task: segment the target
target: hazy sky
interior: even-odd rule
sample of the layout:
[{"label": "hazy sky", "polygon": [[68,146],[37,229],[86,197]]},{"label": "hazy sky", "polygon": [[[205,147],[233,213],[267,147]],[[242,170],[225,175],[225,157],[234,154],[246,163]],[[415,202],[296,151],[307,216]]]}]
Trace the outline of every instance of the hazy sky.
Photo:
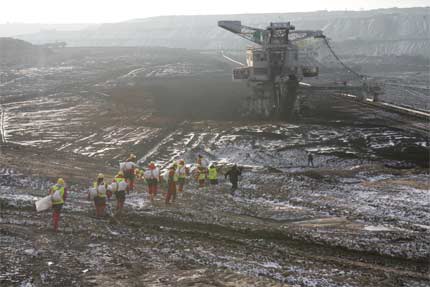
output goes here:
[{"label": "hazy sky", "polygon": [[213,0],[209,1],[203,0],[113,0],[0,0],[0,23],[10,22],[39,23],[86,23],[117,22],[132,19],[163,15],[217,14],[256,13],[313,11],[318,10],[353,10],[397,7],[430,6],[430,0],[301,0],[273,0],[269,1],[241,0]]}]

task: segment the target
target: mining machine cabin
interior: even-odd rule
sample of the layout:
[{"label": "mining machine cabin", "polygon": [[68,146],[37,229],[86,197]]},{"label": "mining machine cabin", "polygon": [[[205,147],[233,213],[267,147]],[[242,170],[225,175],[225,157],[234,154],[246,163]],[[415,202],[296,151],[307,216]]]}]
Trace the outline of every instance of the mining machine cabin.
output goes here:
[{"label": "mining machine cabin", "polygon": [[287,22],[282,22],[272,23],[265,29],[255,28],[242,25],[240,21],[219,21],[218,26],[257,44],[257,47],[248,47],[246,56],[247,66],[233,69],[233,80],[247,80],[254,92],[254,98],[259,104],[259,112],[266,116],[276,116],[287,118],[292,114],[297,95],[297,87],[300,79],[304,77],[314,77],[318,75],[319,69],[317,66],[305,66],[299,62],[299,50],[296,44],[298,41],[310,38],[324,38],[322,31],[314,31],[310,30],[296,31],[294,26]]}]

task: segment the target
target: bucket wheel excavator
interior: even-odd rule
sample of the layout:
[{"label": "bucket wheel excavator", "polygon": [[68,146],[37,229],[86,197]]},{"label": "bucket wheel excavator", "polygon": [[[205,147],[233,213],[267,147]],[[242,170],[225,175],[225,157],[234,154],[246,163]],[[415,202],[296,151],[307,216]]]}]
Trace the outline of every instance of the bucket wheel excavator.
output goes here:
[{"label": "bucket wheel excavator", "polygon": [[289,118],[293,111],[297,96],[297,88],[300,80],[304,77],[314,77],[318,75],[319,71],[318,66],[312,66],[300,64],[299,55],[298,41],[310,38],[325,38],[322,31],[304,30],[295,30],[295,27],[288,22],[282,22],[272,23],[265,29],[255,28],[242,25],[240,21],[219,21],[218,26],[227,30],[258,45],[247,49],[246,59],[247,65],[233,70],[233,79],[247,81],[249,86],[253,89],[255,96],[251,109],[265,116],[276,116],[282,118]]},{"label": "bucket wheel excavator", "polygon": [[341,89],[345,93],[351,92],[358,93],[360,99],[367,96],[362,94],[373,94],[374,100],[381,91],[379,87],[373,89],[364,76],[357,73],[344,64],[334,52],[322,31],[318,30],[295,30],[295,27],[288,22],[273,22],[265,29],[256,28],[242,25],[241,21],[218,21],[218,26],[256,44],[252,47],[248,47],[246,53],[246,65],[233,69],[233,80],[246,81],[248,85],[254,91],[248,102],[247,111],[265,117],[274,117],[286,119],[290,118],[293,114],[296,103],[299,85],[304,77],[315,77],[319,75],[319,67],[303,59],[301,48],[307,39],[322,39],[338,62],[350,73],[359,79],[359,86],[351,87],[311,87],[312,90],[319,89],[326,90],[335,89],[338,93]]}]

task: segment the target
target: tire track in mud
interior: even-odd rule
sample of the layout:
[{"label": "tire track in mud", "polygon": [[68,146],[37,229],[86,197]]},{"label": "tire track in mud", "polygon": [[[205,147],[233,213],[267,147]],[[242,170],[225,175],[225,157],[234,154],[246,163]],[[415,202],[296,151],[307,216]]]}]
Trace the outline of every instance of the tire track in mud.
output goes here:
[{"label": "tire track in mud", "polygon": [[[338,268],[342,270],[356,270],[362,276],[386,274],[384,276],[394,280],[407,278],[426,281],[430,279],[428,273],[415,271],[422,268],[422,264],[411,260],[392,258],[370,253],[347,250],[333,246],[327,246],[289,237],[282,233],[275,230],[239,230],[231,227],[214,224],[187,222],[165,217],[137,214],[133,212],[125,215],[120,222],[124,225],[118,229],[122,232],[116,232],[115,225],[105,226],[107,233],[98,235],[99,240],[103,241],[113,234],[127,236],[123,233],[126,227],[131,233],[135,229],[142,231],[147,235],[165,233],[169,236],[178,237],[191,242],[215,247],[207,253],[198,251],[196,254],[202,258],[206,258],[205,266],[211,266],[211,260],[216,260],[217,256],[222,256],[223,249],[219,246],[239,252],[243,250],[245,258],[251,254],[269,260],[280,262],[282,266],[296,266],[298,261],[300,267],[303,263],[304,266],[317,264],[326,268]],[[44,224],[36,224],[39,221],[23,222],[26,230],[35,226],[33,232],[24,231],[16,233],[19,229],[20,223],[15,221],[9,224],[6,219],[3,223],[3,232],[9,233],[19,237],[24,236],[28,241],[32,238],[26,234],[43,233],[40,228]],[[87,212],[78,211],[72,212],[68,212],[76,221],[80,217],[89,217]],[[86,230],[80,230],[80,236],[89,236],[92,231]],[[75,231],[66,231],[67,238],[79,233]],[[132,245],[138,245],[140,241],[131,240]],[[234,258],[231,260],[238,260],[241,258]],[[377,284],[374,286],[386,286]]]},{"label": "tire track in mud", "polygon": [[199,146],[207,144],[205,140],[209,137],[214,137],[211,133],[204,132],[200,133],[196,132],[192,132],[192,130],[185,127],[185,123],[182,123],[171,130],[154,146],[143,156],[139,160],[140,164],[152,160],[156,161],[163,168],[167,167],[170,164],[176,159],[182,156],[188,152],[199,148]]},{"label": "tire track in mud", "polygon": [[395,277],[408,277],[423,280],[430,280],[430,275],[426,273],[420,273],[415,270],[426,269],[426,262],[419,260],[415,260],[391,257],[368,252],[348,249],[340,247],[326,245],[297,238],[293,235],[274,229],[253,230],[247,229],[238,229],[231,226],[225,226],[217,224],[193,222],[188,222],[168,217],[148,215],[134,214],[127,218],[126,222],[131,225],[136,227],[140,226],[143,222],[151,222],[145,225],[150,228],[154,228],[158,230],[160,226],[168,227],[168,233],[175,233],[179,235],[186,235],[207,240],[223,241],[244,246],[250,250],[262,248],[253,245],[253,240],[258,240],[264,239],[267,246],[277,246],[278,249],[283,251],[287,257],[295,257],[299,259],[307,259],[319,262],[323,264],[328,262],[338,266],[348,266],[348,269],[363,269],[378,273],[382,271]]},{"label": "tire track in mud", "polygon": [[[150,158],[158,152],[159,152],[161,147],[171,142],[174,136],[177,132],[178,131],[174,131],[169,133],[162,139],[151,149],[137,161],[140,163],[144,163],[147,162]],[[165,159],[164,157],[160,157],[160,159]],[[165,166],[168,164],[166,163],[162,165]]]},{"label": "tire track in mud", "polygon": [[1,143],[7,143],[6,137],[5,126],[5,110],[2,104],[0,104],[0,133]]},{"label": "tire track in mud", "polygon": [[[423,263],[411,260],[404,260],[366,252],[350,250],[330,245],[320,244],[302,237],[297,237],[294,233],[280,231],[270,224],[258,229],[251,229],[243,228],[239,225],[230,225],[204,222],[200,219],[189,221],[184,217],[174,218],[170,212],[174,210],[166,209],[157,216],[147,212],[131,211],[120,222],[127,228],[114,224],[105,229],[108,231],[97,236],[103,241],[111,236],[120,233],[123,237],[143,228],[143,234],[161,234],[164,239],[171,234],[176,238],[184,239],[192,244],[197,243],[210,248],[208,252],[196,251],[192,260],[202,260],[204,266],[211,266],[221,258],[221,263],[227,266],[231,263],[241,262],[241,259],[262,259],[279,263],[288,271],[290,266],[304,266],[305,270],[313,269],[309,266],[316,265],[343,270],[354,270],[361,276],[375,276],[386,273],[388,277],[401,280],[405,277],[421,280],[429,280],[427,273],[413,271],[423,269]],[[32,210],[21,211],[11,216],[7,215],[9,209],[5,209],[6,216],[10,218],[24,217],[24,220],[3,221],[3,226],[10,223],[12,229],[23,225],[32,230],[37,229],[37,233],[45,231],[40,229],[42,224],[37,225],[38,220],[32,219]],[[67,209],[67,218],[73,218],[77,221],[91,220],[87,212]],[[90,236],[94,231],[87,228],[83,229],[74,224],[71,230],[65,231],[64,235],[73,237],[72,233]],[[252,263],[245,262],[237,268],[253,272]],[[232,250],[232,259],[223,259],[223,252],[225,247]],[[389,286],[387,285],[375,284],[374,286]],[[297,265],[296,261],[304,262]],[[264,275],[271,279],[271,275]],[[135,244],[140,244],[138,239]],[[285,271],[275,271],[281,273]]]},{"label": "tire track in mud", "polygon": [[[421,268],[426,263],[398,258],[392,258],[375,254],[345,249],[333,246],[323,245],[297,239],[277,230],[249,230],[245,229],[241,230],[228,226],[206,223],[187,222],[167,217],[129,213],[120,223],[132,228],[145,229],[151,234],[151,230],[159,232],[165,229],[170,235],[175,234],[182,238],[186,237],[194,240],[206,242],[213,246],[218,244],[210,242],[226,242],[227,245],[236,246],[235,250],[240,247],[249,250],[254,250],[253,253],[260,253],[263,257],[267,250],[274,250],[281,253],[280,258],[271,258],[281,261],[283,257],[291,259],[303,260],[316,263],[325,264],[329,264],[350,270],[365,270],[368,272],[389,274],[390,277],[404,278],[405,277],[423,280],[430,280],[429,274],[414,271]],[[70,212],[78,217],[81,216],[87,217],[89,215],[84,212]],[[108,230],[109,233],[115,232],[115,226],[111,226]],[[264,239],[264,246],[260,246],[261,239]],[[288,261],[284,263],[288,265]]]}]

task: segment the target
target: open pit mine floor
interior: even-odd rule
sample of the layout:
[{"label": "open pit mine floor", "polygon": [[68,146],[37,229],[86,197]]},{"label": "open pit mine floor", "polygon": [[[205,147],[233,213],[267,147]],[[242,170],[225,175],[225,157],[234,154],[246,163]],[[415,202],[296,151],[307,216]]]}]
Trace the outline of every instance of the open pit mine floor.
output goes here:
[{"label": "open pit mine floor", "polygon": [[[144,186],[140,182],[137,191],[127,196],[125,213],[118,217],[95,218],[92,203],[86,200],[86,190],[92,177],[102,170],[111,178],[116,170],[105,157],[90,157],[77,151],[86,150],[78,147],[73,155],[57,150],[38,148],[34,155],[34,148],[17,144],[7,144],[2,146],[0,182],[1,222],[0,281],[3,286],[288,286],[429,286],[430,226],[430,199],[428,170],[418,158],[415,163],[394,158],[398,149],[415,147],[415,154],[428,144],[425,139],[400,130],[379,126],[301,123],[259,123],[205,122],[183,122],[172,129],[158,128],[156,134],[161,140],[142,151],[138,143],[133,147],[140,152],[143,161],[155,159],[162,167],[181,157],[191,163],[199,152],[223,166],[236,162],[244,167],[239,190],[231,196],[229,183],[221,178],[218,186],[201,189],[191,180],[175,203],[169,206],[164,205],[164,186],[160,191],[154,204],[150,203]],[[50,212],[36,213],[33,201],[44,196],[50,184],[49,178],[62,175],[70,184],[70,195],[63,210],[60,232],[56,234],[51,231]],[[307,167],[305,149],[315,152],[315,168]],[[93,140],[88,137],[81,145],[90,145]],[[109,204],[114,209],[114,200]]]},{"label": "open pit mine floor", "polygon": [[[129,58],[100,55],[93,59],[65,61],[64,67],[8,71],[8,81],[2,84],[0,166],[0,286],[331,286],[430,286],[430,230],[429,141],[425,133],[407,127],[412,119],[330,96],[309,98],[301,116],[292,122],[260,121],[198,120],[196,114],[167,116],[154,101],[160,79],[167,85],[189,80],[193,73],[225,74],[225,83],[230,81],[230,67],[209,71],[213,63],[200,62],[190,64],[188,55],[179,61],[157,61],[156,50],[151,65],[135,55]],[[165,187],[161,187],[154,203],[150,203],[144,184],[138,181],[136,191],[127,196],[124,215],[95,219],[93,204],[87,200],[87,189],[99,172],[104,172],[110,181],[118,169],[118,164],[130,153],[135,153],[144,167],[151,159],[164,168],[181,157],[191,165],[199,154],[219,163],[221,175],[234,162],[244,168],[237,192],[231,195],[229,182],[220,175],[220,184],[200,189],[191,178],[173,205],[164,205]],[[35,212],[34,201],[45,196],[49,187],[60,175],[68,183],[69,195],[62,212],[59,233],[51,232],[51,212]],[[315,167],[307,167],[306,151],[313,151]],[[108,203],[113,212],[116,203],[114,199]],[[179,90],[172,85],[164,94]],[[154,89],[144,90],[156,81]],[[115,67],[106,72],[106,66]]]}]

